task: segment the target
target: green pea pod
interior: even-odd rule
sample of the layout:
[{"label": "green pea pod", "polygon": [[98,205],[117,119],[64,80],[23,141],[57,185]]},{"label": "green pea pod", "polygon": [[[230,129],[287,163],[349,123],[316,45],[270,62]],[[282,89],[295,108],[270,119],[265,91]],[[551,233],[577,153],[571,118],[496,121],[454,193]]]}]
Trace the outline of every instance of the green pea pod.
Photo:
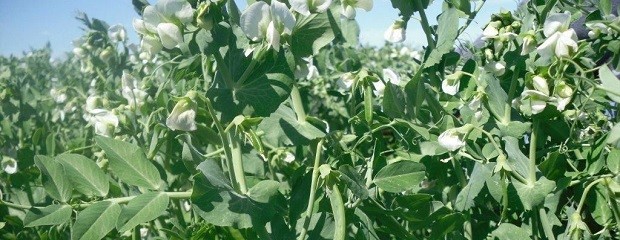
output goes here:
[{"label": "green pea pod", "polygon": [[364,105],[365,119],[369,124],[372,123],[373,114],[372,107],[372,89],[370,85],[368,83],[365,87],[364,98]]},{"label": "green pea pod", "polygon": [[334,218],[335,223],[335,227],[334,240],[344,240],[346,232],[346,225],[345,212],[343,200],[342,196],[337,184],[332,184],[329,191],[327,191],[330,201]]}]

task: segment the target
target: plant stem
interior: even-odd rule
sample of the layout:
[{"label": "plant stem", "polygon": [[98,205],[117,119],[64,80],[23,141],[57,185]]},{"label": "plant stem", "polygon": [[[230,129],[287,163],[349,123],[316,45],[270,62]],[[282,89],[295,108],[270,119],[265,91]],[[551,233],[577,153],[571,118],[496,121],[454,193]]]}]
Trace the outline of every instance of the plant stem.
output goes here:
[{"label": "plant stem", "polygon": [[581,211],[585,202],[587,195],[592,187],[601,182],[605,180],[605,178],[601,178],[594,181],[587,185],[583,192],[578,206],[575,212],[577,213],[581,213]]},{"label": "plant stem", "polygon": [[515,93],[519,75],[520,73],[520,65],[516,65],[515,67],[515,71],[513,73],[509,90],[507,102],[506,102],[505,106],[504,119],[503,117],[502,122],[506,125],[510,122],[511,118],[512,102]]},{"label": "plant stem", "polygon": [[547,218],[547,214],[545,208],[544,210],[544,206],[540,206],[538,211],[540,222],[543,228],[543,230],[548,240],[555,240],[554,234],[553,233],[552,228]]},{"label": "plant stem", "polygon": [[237,82],[237,86],[239,86],[243,85],[248,78],[250,74],[254,68],[258,60],[252,59],[250,64],[244,71],[242,75]]},{"label": "plant stem", "polygon": [[8,207],[10,207],[16,209],[29,209],[33,207],[31,206],[29,206],[18,204],[7,202],[0,200],[0,205],[4,205]]},{"label": "plant stem", "polygon": [[298,123],[299,122],[306,122],[306,115],[301,98],[298,87],[295,85],[293,85],[290,95],[291,103],[291,105],[297,116]]},{"label": "plant stem", "polygon": [[[191,197],[192,193],[191,189],[190,191],[180,192],[161,192],[167,195],[171,199],[187,199]],[[104,201],[108,201],[119,204],[123,204],[128,202],[138,196],[138,195],[134,196],[122,197],[117,198],[113,198],[102,200]],[[94,203],[83,203],[85,204],[80,204],[74,205],[74,208],[79,209],[83,209],[93,204]]]},{"label": "plant stem", "polygon": [[[619,208],[614,194],[610,188],[609,184],[612,180],[608,178],[606,178],[605,183],[604,181],[607,191],[607,195],[608,199],[607,199],[610,204],[610,208],[612,209],[613,214],[616,221],[617,228],[620,229],[620,210]],[[615,197],[610,197],[613,196]]]},{"label": "plant stem", "polygon": [[[452,156],[451,161],[453,165],[455,173],[457,176],[459,180],[462,190],[468,184],[467,179],[464,173],[461,165],[458,159],[457,161],[454,156]],[[472,230],[470,221],[466,221],[464,224],[464,234],[467,239],[473,239]]]},{"label": "plant stem", "polygon": [[529,140],[530,147],[529,148],[529,170],[528,183],[533,185],[536,181],[536,172],[537,168],[536,161],[536,149],[538,133],[539,122],[537,119],[533,119],[532,129],[531,136]]},{"label": "plant stem", "polygon": [[316,199],[316,193],[319,177],[319,168],[323,144],[324,140],[322,138],[317,145],[314,162],[312,173],[310,193],[309,199],[306,211],[302,230],[298,239],[301,240],[305,240],[308,229],[313,212],[315,197]]},{"label": "plant stem", "polygon": [[205,102],[207,109],[211,116],[215,124],[223,146],[226,157],[226,164],[229,176],[229,179],[233,185],[236,190],[240,190],[235,173],[233,169],[233,162],[232,157],[233,159],[231,148],[230,150],[231,144],[230,146],[228,135],[227,137],[226,132],[221,123],[218,119],[216,114],[212,106],[210,101],[206,98]]},{"label": "plant stem", "polygon": [[436,48],[435,47],[435,43],[433,37],[433,36],[430,25],[428,21],[428,19],[425,13],[424,7],[421,5],[421,1],[413,1],[414,7],[415,7],[420,10],[419,11],[420,16],[421,20],[421,24],[426,36],[428,47],[427,51],[431,51]]}]

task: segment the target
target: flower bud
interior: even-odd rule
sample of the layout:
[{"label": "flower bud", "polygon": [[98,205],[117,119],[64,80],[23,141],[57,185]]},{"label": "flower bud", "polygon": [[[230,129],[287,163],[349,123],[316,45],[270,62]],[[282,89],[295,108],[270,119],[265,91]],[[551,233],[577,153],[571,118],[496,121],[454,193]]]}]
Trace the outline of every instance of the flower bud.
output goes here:
[{"label": "flower bud", "polygon": [[2,165],[2,170],[8,174],[12,174],[16,173],[18,168],[17,165],[17,161],[14,159],[10,157],[6,156],[4,156],[2,160],[1,167]]},{"label": "flower bud", "polygon": [[537,44],[535,39],[534,36],[527,34],[523,39],[523,43],[522,48],[521,55],[526,55],[530,53],[536,49],[536,46]]},{"label": "flower bud", "polygon": [[166,121],[166,125],[173,130],[188,131],[193,131],[197,129],[196,123],[195,121],[197,105],[193,99],[187,96],[180,99],[174,107],[172,111]]},{"label": "flower bud", "polygon": [[398,43],[402,42],[406,39],[406,35],[405,22],[401,20],[397,20],[385,31],[384,36],[385,40],[392,43]]},{"label": "flower bud", "polygon": [[108,63],[112,59],[114,51],[111,47],[109,47],[105,49],[99,54],[99,57],[103,62]]},{"label": "flower bud", "polygon": [[447,94],[450,95],[457,95],[455,94],[459,91],[460,83],[460,78],[462,74],[462,72],[458,71],[454,73],[446,76],[446,77],[447,78],[442,81],[442,91]]}]

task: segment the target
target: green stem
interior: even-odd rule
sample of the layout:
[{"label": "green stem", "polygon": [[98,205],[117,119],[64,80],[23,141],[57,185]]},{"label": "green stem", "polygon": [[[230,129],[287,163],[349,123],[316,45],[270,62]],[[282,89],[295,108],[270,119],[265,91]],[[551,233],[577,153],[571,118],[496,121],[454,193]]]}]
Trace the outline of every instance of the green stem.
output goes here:
[{"label": "green stem", "polygon": [[231,150],[228,135],[227,137],[226,132],[221,123],[218,119],[216,114],[212,106],[210,101],[206,98],[205,102],[207,109],[211,116],[215,124],[219,134],[226,157],[226,164],[229,175],[229,179],[233,185],[235,189],[240,190],[235,173],[233,169],[233,155]]},{"label": "green stem", "polygon": [[614,217],[616,221],[617,229],[620,229],[620,209],[617,203],[617,201],[614,194],[609,185],[609,184],[612,180],[606,177],[605,184],[608,193],[607,195],[608,199],[607,199],[610,204]]},{"label": "green stem", "polygon": [[578,206],[575,212],[580,214],[588,194],[591,188],[597,184],[605,180],[605,178],[601,178],[594,181],[587,185],[583,192]]},{"label": "green stem", "polygon": [[503,117],[502,122],[506,125],[510,122],[511,118],[512,102],[515,93],[519,75],[520,73],[520,65],[516,65],[515,67],[515,71],[513,73],[509,90],[507,102],[506,102],[505,106],[504,119]]},{"label": "green stem", "polygon": [[543,206],[540,206],[539,209],[539,213],[538,211],[540,222],[543,228],[543,230],[548,240],[555,240],[554,234],[552,230],[552,227],[549,222],[547,218],[547,214],[546,211]]},{"label": "green stem", "polygon": [[529,148],[529,170],[528,183],[533,185],[536,181],[536,172],[537,168],[536,161],[536,149],[538,133],[539,122],[537,119],[533,119],[532,129],[531,136],[529,140],[530,147]]},{"label": "green stem", "polygon": [[4,205],[8,207],[10,207],[16,209],[29,209],[33,207],[31,206],[29,206],[18,204],[7,202],[0,200],[0,205]]},{"label": "green stem", "polygon": [[[453,165],[456,174],[459,180],[461,187],[461,189],[465,188],[468,182],[466,177],[464,173],[463,174],[463,169],[461,165],[459,160],[456,160],[454,156],[452,156],[451,161]],[[473,239],[472,229],[470,221],[466,221],[464,224],[464,234],[467,239]]]},{"label": "green stem", "polygon": [[[181,192],[161,192],[167,195],[171,199],[188,199],[192,196],[192,191],[190,190],[191,191]],[[105,201],[109,201],[113,203],[122,204],[126,203],[134,199],[137,196],[130,196],[126,197],[113,198],[102,200]],[[89,206],[94,203],[83,203],[85,204],[80,204],[74,205],[74,208],[79,209],[83,209]]]},{"label": "green stem", "polygon": [[242,86],[244,83],[248,78],[255,66],[258,60],[252,59],[250,64],[245,70],[242,75],[237,82],[237,86]]},{"label": "green stem", "polygon": [[293,85],[290,95],[291,103],[292,107],[295,112],[296,113],[298,122],[303,123],[301,122],[306,122],[306,115],[300,93],[298,87],[295,85]]},{"label": "green stem", "polygon": [[247,186],[245,180],[245,175],[243,167],[242,154],[242,150],[240,144],[240,140],[236,131],[230,131],[228,134],[232,156],[232,160],[233,168],[235,176],[235,180],[237,183],[242,194],[245,194],[247,191]]},{"label": "green stem", "polygon": [[324,140],[322,138],[317,145],[312,174],[311,185],[309,199],[306,211],[302,230],[298,239],[301,240],[305,240],[310,222],[313,213],[314,203],[316,197],[316,193],[319,177],[319,167],[321,158],[322,148]]},{"label": "green stem", "polygon": [[334,218],[335,228],[334,236],[333,240],[344,240],[346,235],[346,225],[345,210],[342,196],[337,184],[332,184],[332,185],[328,194],[330,201]]},{"label": "green stem", "polygon": [[430,25],[427,18],[424,7],[421,5],[421,1],[412,1],[414,5],[415,8],[419,9],[419,12],[421,20],[421,24],[426,36],[428,47],[427,51],[431,51],[436,48],[435,47],[435,43],[433,37],[433,36]]}]

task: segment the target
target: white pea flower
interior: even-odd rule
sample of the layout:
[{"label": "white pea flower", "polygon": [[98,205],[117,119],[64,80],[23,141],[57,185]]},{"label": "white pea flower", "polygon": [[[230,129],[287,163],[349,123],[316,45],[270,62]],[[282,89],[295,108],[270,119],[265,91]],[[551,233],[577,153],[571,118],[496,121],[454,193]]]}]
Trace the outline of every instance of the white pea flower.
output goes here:
[{"label": "white pea flower", "polygon": [[505,72],[505,67],[506,63],[503,61],[491,61],[485,66],[485,70],[486,70],[496,76],[500,76],[504,74]]},{"label": "white pea flower", "polygon": [[104,136],[111,137],[114,133],[116,127],[117,129],[119,122],[118,117],[111,111],[103,109],[95,109],[91,112],[92,116],[89,120],[94,126],[96,134]]},{"label": "white pea flower", "polygon": [[181,43],[183,42],[183,37],[180,30],[178,26],[172,23],[161,23],[157,25],[157,32],[161,41],[162,45],[167,49],[172,49],[176,47]]},{"label": "white pea flower", "polygon": [[140,46],[153,55],[160,51],[162,46],[168,49],[174,48],[183,42],[182,29],[182,25],[192,23],[194,11],[186,0],[160,0],[154,5],[150,5],[145,8],[143,12],[143,19],[134,19],[132,24],[137,32],[144,36]]},{"label": "white pea flower", "polygon": [[141,227],[140,230],[140,235],[141,239],[145,239],[147,238],[149,233],[149,229],[146,227]]},{"label": "white pea flower", "polygon": [[271,5],[264,2],[256,2],[249,6],[241,15],[240,24],[242,29],[246,35],[254,41],[265,39],[274,50],[279,51],[281,43],[281,35],[290,35],[295,24],[295,19],[285,4],[276,0],[272,0]]},{"label": "white pea flower", "polygon": [[549,96],[549,90],[548,83],[547,79],[544,78],[540,76],[534,76],[532,80],[533,85],[534,89],[542,93],[547,96]]},{"label": "white pea flower", "polygon": [[521,53],[521,55],[526,55],[530,53],[536,49],[536,41],[534,37],[534,36],[527,34],[523,39],[523,43]]},{"label": "white pea flower", "polygon": [[401,84],[401,80],[398,74],[395,73],[392,69],[386,68],[387,69],[383,69],[383,76],[386,81],[391,83],[395,85],[399,85]]},{"label": "white pea flower", "polygon": [[349,90],[352,86],[355,81],[355,76],[351,73],[345,73],[339,78],[336,84],[337,84],[337,86],[344,90]]},{"label": "white pea flower", "polygon": [[4,156],[2,160],[2,170],[8,174],[12,174],[16,173],[18,168],[16,160],[10,157]]},{"label": "white pea flower", "polygon": [[312,13],[322,13],[326,11],[328,9],[332,2],[332,0],[289,0],[290,6],[291,4],[291,9],[305,16],[307,16],[311,14]]},{"label": "white pea flower", "polygon": [[501,26],[501,22],[499,21],[493,21],[495,22],[491,22],[487,25],[483,31],[482,35],[482,39],[484,40],[496,38],[499,34],[499,29]]},{"label": "white pea flower", "polygon": [[183,200],[183,209],[187,212],[189,212],[191,209],[191,204],[189,200],[185,200],[184,202]]},{"label": "white pea flower", "polygon": [[549,91],[547,79],[540,76],[535,76],[532,83],[534,90],[530,89],[523,91],[521,97],[521,101],[529,98],[532,114],[537,114],[541,112],[545,109],[547,105],[547,101],[550,99],[549,95]]},{"label": "white pea flower", "polygon": [[294,155],[291,153],[290,152],[286,152],[284,159],[284,160],[286,163],[290,163],[294,161],[295,159],[295,155]]},{"label": "white pea flower", "polygon": [[397,20],[385,31],[384,36],[385,40],[392,43],[398,43],[402,42],[406,39],[406,35],[405,22],[401,20]]},{"label": "white pea flower", "polygon": [[126,41],[126,32],[125,28],[121,25],[112,25],[108,30],[108,37],[114,42],[122,42]]},{"label": "white pea flower", "polygon": [[576,31],[568,28],[570,21],[570,13],[559,13],[549,16],[545,22],[543,32],[547,38],[537,49],[542,59],[549,59],[553,56],[562,57],[567,57],[578,48]]},{"label": "white pea flower", "polygon": [[594,39],[598,38],[600,35],[601,34],[608,34],[609,32],[607,25],[604,24],[599,22],[600,23],[587,23],[585,24],[588,29],[589,27],[590,31],[588,33],[589,38]]},{"label": "white pea flower", "polygon": [[304,64],[296,66],[296,69],[294,73],[296,79],[312,79],[320,76],[320,74],[317,67],[315,66],[314,65],[312,57],[306,57],[308,58],[303,58],[301,59],[307,63],[305,64]]},{"label": "white pea flower", "polygon": [[50,96],[52,96],[52,97],[56,103],[63,103],[67,100],[67,96],[64,92],[59,90],[55,88],[52,88],[50,91]]},{"label": "white pea flower", "polygon": [[373,0],[342,0],[342,10],[341,15],[349,19],[354,19],[356,15],[356,11],[355,8],[360,8],[365,10],[366,11],[371,11],[373,7]]},{"label": "white pea flower", "polygon": [[382,80],[378,79],[376,80],[378,81],[372,81],[373,87],[373,92],[375,95],[376,96],[382,96],[384,92],[386,86],[384,82]]},{"label": "white pea flower", "polygon": [[554,94],[556,98],[557,102],[557,107],[558,111],[563,111],[568,104],[570,102],[574,92],[573,89],[564,82],[561,82],[555,86],[554,90]]},{"label": "white pea flower", "polygon": [[138,85],[138,80],[134,77],[127,71],[123,71],[122,78],[121,76],[122,83],[122,87],[121,91],[122,95],[128,102],[129,108],[138,108],[143,105],[145,100],[147,96],[146,92],[140,89]]},{"label": "white pea flower", "polygon": [[459,91],[460,83],[460,78],[462,74],[461,72],[457,72],[452,74],[446,76],[446,77],[447,78],[442,81],[442,91],[445,93],[449,95],[457,95],[455,94]]},{"label": "white pea flower", "polygon": [[441,146],[450,151],[454,151],[459,149],[465,146],[466,144],[461,138],[463,134],[461,133],[456,129],[449,129],[445,131],[438,137],[438,141]]},{"label": "white pea flower", "polygon": [[197,129],[195,118],[197,105],[190,97],[184,97],[177,102],[169,116],[166,121],[166,125],[173,130],[188,131],[193,131]]}]

